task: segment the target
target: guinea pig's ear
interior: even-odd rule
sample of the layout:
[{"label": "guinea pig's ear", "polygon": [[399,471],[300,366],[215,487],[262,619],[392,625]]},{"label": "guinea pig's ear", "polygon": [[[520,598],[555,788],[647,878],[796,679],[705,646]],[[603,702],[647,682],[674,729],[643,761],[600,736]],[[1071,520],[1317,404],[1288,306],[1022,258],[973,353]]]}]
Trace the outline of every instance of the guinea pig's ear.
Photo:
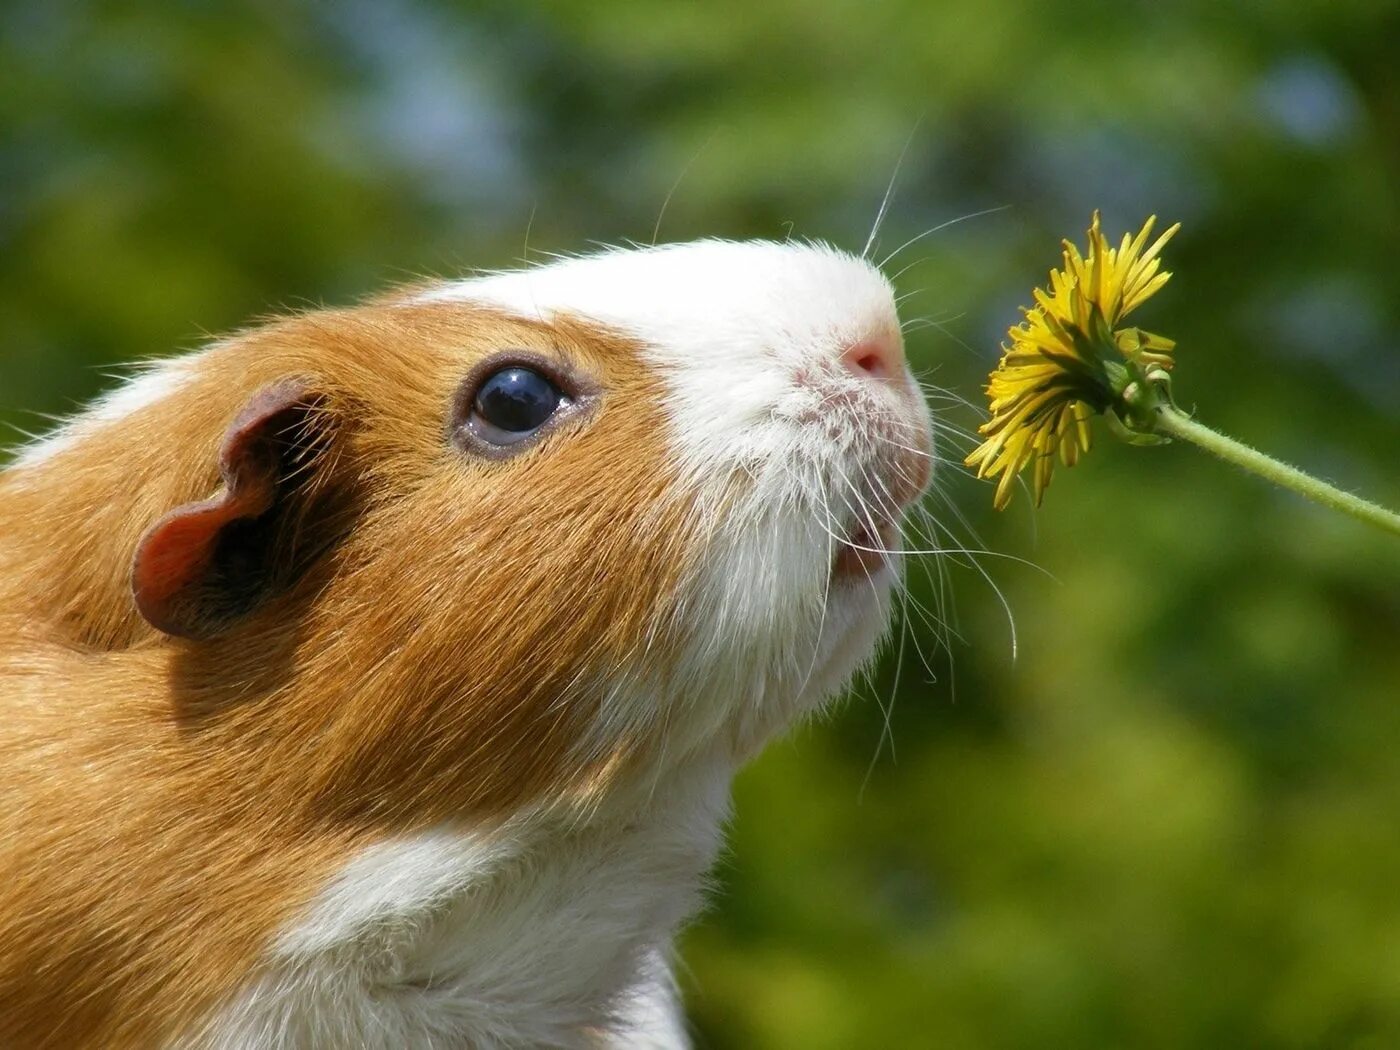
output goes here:
[{"label": "guinea pig's ear", "polygon": [[195,639],[208,639],[221,633],[290,583],[305,566],[317,529],[305,520],[313,510],[313,493],[324,485],[320,475],[335,435],[323,399],[302,382],[288,380],[260,391],[243,409],[225,435],[219,459],[224,489],[211,499],[176,508],[148,529],[136,552],[132,573],[132,587],[137,609],[150,624],[168,634]]}]

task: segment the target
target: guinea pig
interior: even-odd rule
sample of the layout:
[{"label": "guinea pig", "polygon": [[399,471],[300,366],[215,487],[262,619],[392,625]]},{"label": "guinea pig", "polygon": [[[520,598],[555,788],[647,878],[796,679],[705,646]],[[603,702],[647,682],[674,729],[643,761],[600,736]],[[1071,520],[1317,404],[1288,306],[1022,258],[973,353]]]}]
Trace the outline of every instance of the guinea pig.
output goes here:
[{"label": "guinea pig", "polygon": [[670,974],[671,939],[696,908],[721,839],[733,773],[768,740],[836,695],[885,634],[900,567],[899,520],[927,487],[933,455],[929,413],[906,364],[892,287],[871,263],[821,244],[709,241],[567,258],[534,268],[403,288],[355,307],[281,317],[153,367],[12,460],[0,483],[0,1048],[683,1048],[688,1040]]}]

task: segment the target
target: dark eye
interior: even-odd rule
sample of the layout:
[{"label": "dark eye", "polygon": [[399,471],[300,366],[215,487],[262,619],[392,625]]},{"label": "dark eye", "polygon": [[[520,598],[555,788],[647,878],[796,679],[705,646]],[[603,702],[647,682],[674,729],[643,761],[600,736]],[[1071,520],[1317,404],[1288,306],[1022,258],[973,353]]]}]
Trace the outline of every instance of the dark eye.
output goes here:
[{"label": "dark eye", "polygon": [[509,445],[527,438],[548,421],[567,400],[553,383],[543,375],[527,367],[512,365],[490,374],[482,383],[474,398],[468,424],[477,436],[495,445]]}]

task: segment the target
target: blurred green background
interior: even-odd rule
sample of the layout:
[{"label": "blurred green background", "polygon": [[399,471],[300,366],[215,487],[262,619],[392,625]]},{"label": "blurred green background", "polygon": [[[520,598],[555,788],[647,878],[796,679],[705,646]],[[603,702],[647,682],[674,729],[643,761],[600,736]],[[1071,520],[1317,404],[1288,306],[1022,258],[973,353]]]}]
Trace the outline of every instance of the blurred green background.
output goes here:
[{"label": "blurred green background", "polygon": [[[1178,397],[1207,421],[1393,506],[1400,503],[1400,12],[1392,2],[908,2],[865,0],[494,3],[370,0],[331,5],[49,2],[0,4],[0,422],[30,432],[109,385],[114,365],[183,348],[270,310],[351,299],[412,275],[514,265],[523,257],[629,239],[664,238],[813,236],[860,251],[906,141],[879,255],[931,227],[980,212],[912,244],[890,262],[910,320],[909,351],[928,380],[974,403],[1014,311],[1097,206],[1114,234],[1154,212],[1186,225],[1167,257],[1177,276],[1139,322],[1179,339]],[[700,1047],[1400,1047],[1400,544],[1175,447],[1133,450],[1102,435],[1093,455],[1058,479],[1034,519],[1023,497],[994,517],[989,486],[961,475],[958,438],[946,435],[936,512],[954,543],[997,554],[924,560],[912,567],[913,596],[953,624],[949,646],[914,616],[854,702],[774,748],[739,780],[737,817],[714,908],[684,939],[689,1006]],[[941,402],[942,422],[973,429],[972,409]],[[1007,614],[977,565],[1006,596],[1020,644],[1014,660]]]}]

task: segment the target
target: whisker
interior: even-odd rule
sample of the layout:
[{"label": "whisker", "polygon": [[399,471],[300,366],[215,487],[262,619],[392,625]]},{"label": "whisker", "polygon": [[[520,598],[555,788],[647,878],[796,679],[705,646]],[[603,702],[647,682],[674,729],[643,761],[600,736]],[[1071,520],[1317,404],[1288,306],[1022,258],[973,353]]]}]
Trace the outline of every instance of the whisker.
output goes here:
[{"label": "whisker", "polygon": [[[890,283],[895,283],[906,273],[910,270],[929,261],[933,256],[927,255],[907,264],[893,274],[889,276]],[[909,295],[915,294],[912,291]]]},{"label": "whisker", "polygon": [[922,114],[911,129],[902,147],[891,175],[884,195],[868,237],[860,254],[861,259],[868,259],[882,225],[886,217],[898,177],[912,142],[923,120]]},{"label": "whisker", "polygon": [[939,386],[917,375],[914,380],[926,397],[957,404],[967,408],[972,411],[980,417],[986,417],[986,410],[955,391],[948,388]]},{"label": "whisker", "polygon": [[878,263],[878,268],[884,270],[887,265],[904,250],[921,240],[925,238],[959,223],[1010,209],[1011,205],[1006,204],[970,213],[951,219],[924,231],[906,241]]},{"label": "whisker", "polygon": [[522,254],[520,261],[523,266],[529,268],[529,241],[534,219],[538,208],[538,202],[532,204],[523,239]]},{"label": "whisker", "polygon": [[[947,625],[933,615],[914,597],[905,574],[901,572],[896,578],[896,597],[900,623],[899,647],[896,654],[895,673],[887,704],[881,702],[880,693],[871,676],[872,691],[883,716],[881,735],[862,782],[859,797],[863,797],[883,749],[885,741],[889,741],[892,760],[897,761],[893,729],[893,707],[899,692],[898,687],[903,671],[906,642],[912,637],[915,641],[914,649],[930,681],[937,681],[937,675],[922,647],[917,644],[918,634],[913,631],[913,621],[917,617],[928,631],[951,657],[951,648],[947,638]],[[883,513],[894,521],[899,518],[887,486],[867,469],[863,478],[870,487],[873,500],[881,504]],[[862,506],[859,515],[868,517],[870,513],[860,489],[847,489]]]},{"label": "whisker", "polygon": [[987,356],[969,343],[949,330],[945,325],[963,315],[957,315],[945,321],[940,321],[930,318],[920,318],[926,322],[917,329],[932,328],[952,342],[959,348],[980,361],[987,361]]},{"label": "whisker", "polygon": [[659,231],[664,217],[671,200],[691,168],[706,150],[714,139],[716,132],[712,130],[709,135],[682,168],[664,198],[655,223],[651,239],[650,246],[655,247],[659,237]]}]

